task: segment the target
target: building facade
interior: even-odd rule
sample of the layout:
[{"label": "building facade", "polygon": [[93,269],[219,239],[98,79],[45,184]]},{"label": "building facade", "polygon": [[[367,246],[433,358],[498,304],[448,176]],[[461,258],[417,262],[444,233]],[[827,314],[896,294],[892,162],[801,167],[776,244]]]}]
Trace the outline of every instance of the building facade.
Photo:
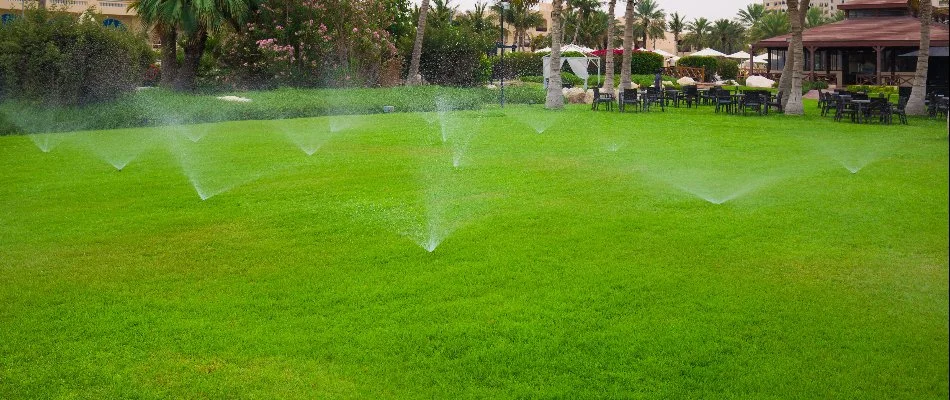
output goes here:
[{"label": "building facade", "polygon": [[[81,14],[90,9],[94,9],[97,14],[94,18],[99,22],[107,26],[118,27],[125,27],[131,29],[142,29],[142,24],[135,12],[128,8],[130,1],[126,0],[47,0],[47,9],[64,11],[76,14]],[[0,0],[0,21],[6,21],[22,15],[26,7],[37,5],[36,1],[20,0]]]},{"label": "building facade", "polygon": [[[819,7],[824,11],[827,16],[835,13],[839,10],[839,6],[849,1],[850,0],[815,0],[810,3],[810,7]],[[762,2],[766,10],[783,12],[787,11],[787,5],[785,0],[763,0]],[[936,7],[946,7],[948,3],[948,0],[931,0],[933,5]]]}]

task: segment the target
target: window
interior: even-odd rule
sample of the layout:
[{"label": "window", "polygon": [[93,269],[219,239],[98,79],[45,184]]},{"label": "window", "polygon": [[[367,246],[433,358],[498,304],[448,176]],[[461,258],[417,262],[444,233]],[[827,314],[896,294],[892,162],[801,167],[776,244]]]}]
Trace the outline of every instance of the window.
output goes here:
[{"label": "window", "polygon": [[108,18],[103,21],[103,25],[107,27],[119,28],[123,28],[123,23],[120,21],[116,19],[112,18]]}]

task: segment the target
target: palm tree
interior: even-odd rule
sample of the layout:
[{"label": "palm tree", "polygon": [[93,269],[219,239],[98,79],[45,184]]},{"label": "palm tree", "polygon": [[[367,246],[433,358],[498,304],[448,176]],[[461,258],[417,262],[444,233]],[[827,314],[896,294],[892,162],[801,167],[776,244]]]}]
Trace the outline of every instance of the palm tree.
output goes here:
[{"label": "palm tree", "polygon": [[637,33],[641,34],[643,38],[642,47],[646,47],[650,37],[655,38],[665,36],[666,26],[665,13],[654,0],[642,0],[635,8],[635,16],[637,25],[636,29]]},{"label": "palm tree", "polygon": [[786,115],[802,115],[804,110],[801,92],[804,62],[804,53],[802,37],[804,14],[808,8],[810,0],[787,0],[787,3],[791,28],[791,34],[790,49],[793,54],[793,62],[791,83],[789,91],[789,96],[784,108]]},{"label": "palm tree", "polygon": [[675,12],[670,15],[670,20],[668,26],[669,31],[673,34],[674,38],[675,48],[675,52],[679,52],[680,44],[680,40],[681,36],[684,31],[686,25],[685,21],[685,17],[680,16],[678,12]]},{"label": "palm tree", "polygon": [[433,5],[428,14],[427,18],[427,24],[433,28],[442,28],[455,24],[455,15],[458,13],[457,6],[450,5],[451,0],[431,0]]},{"label": "palm tree", "polygon": [[[803,56],[803,52],[796,54],[794,47],[790,45],[787,49],[786,53],[785,62],[779,82],[778,88],[782,95],[781,102],[784,108],[787,104],[792,91],[793,72],[796,58]],[[798,12],[798,22],[800,27],[804,25],[805,12]],[[786,14],[789,20],[789,33],[792,33],[791,13],[787,12]]]},{"label": "palm tree", "polygon": [[816,7],[809,7],[805,14],[805,27],[810,28],[822,25],[829,22],[824,13],[820,8]]},{"label": "palm tree", "polygon": [[474,5],[473,10],[468,11],[460,18],[462,23],[468,25],[474,33],[479,33],[489,32],[497,28],[492,21],[489,13],[488,4],[484,2],[479,2]]},{"label": "palm tree", "polygon": [[177,58],[177,23],[174,10],[174,5],[168,2],[164,3],[156,1],[138,1],[132,3],[129,8],[135,8],[138,15],[147,26],[154,26],[161,42],[161,72],[160,85],[167,88],[172,88],[175,83],[179,66]]},{"label": "palm tree", "polygon": [[614,94],[614,54],[613,50],[614,46],[612,41],[614,34],[614,20],[616,0],[608,0],[608,20],[606,30],[607,40],[605,58],[605,77],[603,85],[603,89],[609,93]]},{"label": "palm tree", "polygon": [[410,65],[407,80],[407,85],[417,85],[422,83],[421,75],[419,73],[420,62],[423,42],[426,22],[429,6],[429,0],[422,0],[419,12],[419,17],[416,31],[416,35],[411,56]]},{"label": "palm tree", "polygon": [[920,43],[918,51],[918,57],[913,86],[911,93],[906,106],[905,113],[912,115],[922,115],[926,114],[926,108],[924,103],[924,99],[926,95],[926,84],[929,66],[930,30],[932,15],[932,2],[924,0],[919,2],[920,34]]},{"label": "palm tree", "polygon": [[737,17],[738,21],[747,27],[751,27],[754,26],[765,16],[766,12],[764,5],[759,3],[748,4],[745,9],[741,9],[738,13]]},{"label": "palm tree", "polygon": [[701,49],[708,46],[711,29],[711,24],[706,18],[701,17],[695,19],[686,26],[689,33],[684,39],[687,44],[695,49]]},{"label": "palm tree", "polygon": [[527,30],[533,27],[537,27],[545,22],[543,16],[532,8],[537,4],[537,0],[515,0],[510,3],[509,9],[505,12],[505,20],[509,22],[511,27],[515,30],[514,34],[515,36],[514,41],[520,50],[526,41]]},{"label": "palm tree", "polygon": [[741,46],[742,38],[744,34],[744,29],[742,25],[736,22],[726,19],[719,19],[713,23],[710,34],[713,40],[715,46],[720,48],[718,50],[728,53],[732,53],[735,48]]},{"label": "palm tree", "polygon": [[575,18],[573,40],[572,38],[572,43],[577,43],[578,37],[581,30],[585,23],[589,21],[592,14],[600,5],[600,0],[569,0],[568,3],[571,10]]},{"label": "palm tree", "polygon": [[761,17],[757,23],[748,29],[748,40],[752,42],[756,42],[760,40],[787,34],[791,31],[787,13],[773,12],[767,12]]},{"label": "palm tree", "polygon": [[553,0],[552,5],[551,18],[552,22],[551,33],[550,76],[547,90],[545,107],[548,109],[563,109],[563,99],[561,75],[561,61],[560,54],[562,30],[561,11],[562,13],[562,0]]},{"label": "palm tree", "polygon": [[[226,0],[204,1],[182,0],[136,0],[128,6],[140,15],[145,15],[142,20],[161,25],[163,35],[172,36],[168,32],[173,28],[181,31],[186,39],[184,46],[184,60],[175,73],[175,89],[185,91],[194,90],[198,67],[206,45],[209,33],[219,30],[225,25],[240,27],[256,5],[255,0]],[[169,55],[163,53],[163,58]]]},{"label": "palm tree", "polygon": [[632,60],[635,8],[637,4],[637,0],[627,0],[625,15],[625,24],[623,40],[623,50],[621,70],[621,89],[632,89],[631,78],[631,68]]}]

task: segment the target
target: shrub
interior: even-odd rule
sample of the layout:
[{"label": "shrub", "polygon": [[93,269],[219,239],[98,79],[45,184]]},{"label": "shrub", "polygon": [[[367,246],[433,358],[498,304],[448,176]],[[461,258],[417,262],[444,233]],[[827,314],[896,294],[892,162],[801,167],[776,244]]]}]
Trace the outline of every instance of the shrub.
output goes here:
[{"label": "shrub", "polygon": [[[660,55],[652,52],[635,50],[631,56],[631,74],[635,75],[640,74],[655,74],[656,71],[664,66],[664,58]],[[614,60],[614,72],[618,79],[621,72],[622,64],[622,53],[615,51]],[[606,56],[600,56],[600,63],[602,67],[602,73],[606,73],[606,60]],[[595,67],[591,67],[590,73],[593,74],[597,72]]]},{"label": "shrub", "polygon": [[704,68],[706,72],[706,78],[710,79],[717,70],[718,66],[718,62],[715,57],[697,56],[686,56],[679,59],[676,64],[678,66],[700,68]]},{"label": "shrub", "polygon": [[18,18],[0,25],[0,96],[55,105],[78,105],[112,100],[130,92],[143,81],[143,73],[154,57],[144,36],[134,34],[126,30],[107,27],[95,21],[101,17],[88,13],[80,17],[62,12],[27,8],[24,18]]},{"label": "shrub", "polygon": [[512,53],[506,53],[504,61],[504,71],[501,70],[500,57],[496,56],[489,57],[496,71],[494,76],[500,76],[497,74],[504,73],[505,79],[527,76],[536,76],[543,75],[543,60],[544,54],[539,54],[528,52],[516,52]]},{"label": "shrub", "polygon": [[737,79],[739,71],[738,62],[728,59],[723,58],[721,59],[717,59],[717,67],[716,72],[722,80]]},{"label": "shrub", "polygon": [[882,94],[886,96],[889,95],[896,95],[898,92],[898,88],[895,86],[864,85],[863,85],[852,85],[847,87],[847,90],[853,92],[865,92],[871,95],[875,95]]},{"label": "shrub", "polygon": [[423,47],[420,62],[420,72],[427,81],[434,84],[446,86],[467,87],[475,86],[483,83],[488,79],[478,72],[481,67],[486,48],[490,48],[490,39],[486,36],[476,34],[466,27],[456,27],[451,25],[443,28],[427,30],[423,43]]}]

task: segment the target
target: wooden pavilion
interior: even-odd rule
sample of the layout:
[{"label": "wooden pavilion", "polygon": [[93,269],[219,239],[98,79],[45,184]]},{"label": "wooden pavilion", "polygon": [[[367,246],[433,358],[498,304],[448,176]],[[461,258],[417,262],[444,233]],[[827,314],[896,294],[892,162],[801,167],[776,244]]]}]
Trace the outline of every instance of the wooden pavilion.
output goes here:
[{"label": "wooden pavilion", "polygon": [[[912,86],[920,38],[920,20],[915,16],[908,0],[852,0],[837,7],[847,13],[844,20],[804,30],[803,41],[805,52],[805,74],[808,79],[822,81],[837,85],[867,84],[874,85]],[[929,60],[928,86],[947,88],[948,80],[948,65],[947,48],[950,42],[945,18],[934,18],[942,22],[932,22],[930,36],[931,56]],[[757,42],[752,45],[753,53],[758,49],[766,49],[768,61],[765,75],[773,79],[780,77],[790,43],[790,35],[782,35]],[[934,15],[944,15],[941,10]]]}]

